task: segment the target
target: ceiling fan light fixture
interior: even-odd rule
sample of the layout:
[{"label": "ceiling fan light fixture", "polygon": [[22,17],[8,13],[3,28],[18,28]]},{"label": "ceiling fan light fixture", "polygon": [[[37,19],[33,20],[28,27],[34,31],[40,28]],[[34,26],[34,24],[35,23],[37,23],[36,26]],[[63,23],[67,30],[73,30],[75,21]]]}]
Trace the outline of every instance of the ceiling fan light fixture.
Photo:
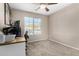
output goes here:
[{"label": "ceiling fan light fixture", "polygon": [[40,9],[43,9],[47,7],[46,5],[42,4],[40,5]]},{"label": "ceiling fan light fixture", "polygon": [[45,10],[48,12],[49,10],[46,6]]}]

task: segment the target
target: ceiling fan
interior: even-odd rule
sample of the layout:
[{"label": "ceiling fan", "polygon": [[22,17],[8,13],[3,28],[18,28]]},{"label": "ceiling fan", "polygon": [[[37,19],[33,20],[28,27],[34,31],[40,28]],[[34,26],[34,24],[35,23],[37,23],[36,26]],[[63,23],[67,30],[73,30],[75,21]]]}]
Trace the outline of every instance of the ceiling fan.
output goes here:
[{"label": "ceiling fan", "polygon": [[58,3],[40,3],[40,6],[35,9],[36,11],[40,9],[45,9],[46,12],[50,11],[50,8],[49,10],[48,5],[54,5]]}]

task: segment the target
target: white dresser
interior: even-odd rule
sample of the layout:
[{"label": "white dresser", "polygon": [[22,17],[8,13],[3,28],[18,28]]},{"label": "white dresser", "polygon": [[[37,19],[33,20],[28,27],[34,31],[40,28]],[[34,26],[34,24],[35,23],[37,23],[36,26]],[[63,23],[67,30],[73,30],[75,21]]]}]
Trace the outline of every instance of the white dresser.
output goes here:
[{"label": "white dresser", "polygon": [[25,42],[24,38],[17,38],[16,40],[8,43],[3,43],[5,44],[0,45],[0,56],[25,56],[26,55],[25,52]]},{"label": "white dresser", "polygon": [[0,56],[25,56],[25,42],[20,42],[22,43],[19,43],[7,45],[0,46]]}]

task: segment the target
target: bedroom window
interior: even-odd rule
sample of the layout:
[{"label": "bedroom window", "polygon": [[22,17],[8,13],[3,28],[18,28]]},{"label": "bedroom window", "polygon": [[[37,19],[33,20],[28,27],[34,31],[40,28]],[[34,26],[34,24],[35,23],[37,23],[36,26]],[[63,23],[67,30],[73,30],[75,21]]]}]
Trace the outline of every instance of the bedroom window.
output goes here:
[{"label": "bedroom window", "polygon": [[39,18],[25,17],[24,19],[25,27],[25,31],[28,31],[28,34],[31,35],[37,35],[41,34],[41,19]]}]

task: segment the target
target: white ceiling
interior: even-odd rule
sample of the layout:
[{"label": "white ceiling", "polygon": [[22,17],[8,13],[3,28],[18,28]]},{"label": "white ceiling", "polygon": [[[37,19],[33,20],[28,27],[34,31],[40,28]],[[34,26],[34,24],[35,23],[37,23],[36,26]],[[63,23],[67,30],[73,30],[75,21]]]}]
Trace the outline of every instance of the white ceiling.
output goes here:
[{"label": "white ceiling", "polygon": [[39,7],[39,3],[9,3],[10,7],[16,9],[24,11],[27,11],[36,13],[46,15],[50,15],[59,10],[71,4],[67,3],[59,3],[54,5],[50,5],[47,7],[51,10],[48,12],[47,13],[44,9],[40,9],[36,11],[35,9]]}]

